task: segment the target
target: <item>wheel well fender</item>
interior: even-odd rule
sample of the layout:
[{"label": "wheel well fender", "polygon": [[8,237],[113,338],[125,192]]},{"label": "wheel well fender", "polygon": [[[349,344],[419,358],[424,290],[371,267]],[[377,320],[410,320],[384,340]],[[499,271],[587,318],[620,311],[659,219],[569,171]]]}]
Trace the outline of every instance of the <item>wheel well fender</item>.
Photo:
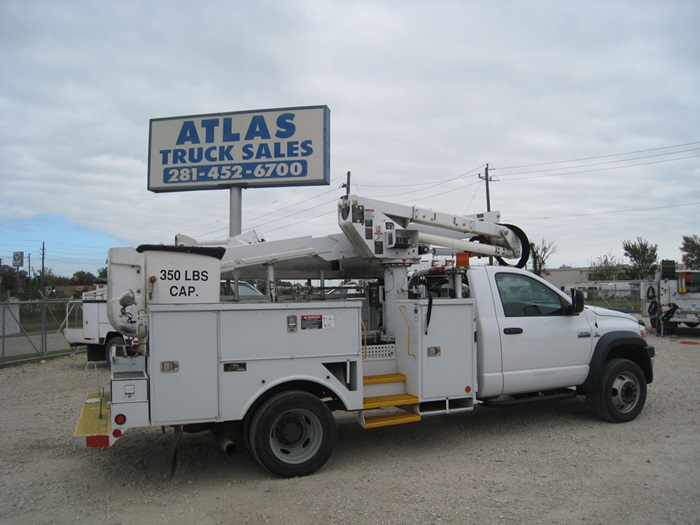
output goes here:
[{"label": "wheel well fender", "polygon": [[320,383],[314,380],[299,378],[300,379],[289,380],[279,383],[271,385],[263,391],[259,392],[255,398],[244,410],[244,420],[249,420],[253,415],[260,405],[262,405],[266,400],[280,392],[294,390],[307,392],[321,399],[327,398],[338,399],[345,409],[347,409],[347,403],[343,396],[339,395],[335,390],[328,385]]},{"label": "wheel well fender", "polygon": [[100,344],[106,347],[107,343],[113,338],[116,337],[120,337],[124,339],[123,335],[117,331],[110,331],[105,335]]},{"label": "wheel well fender", "polygon": [[579,388],[580,393],[595,392],[598,388],[605,365],[609,360],[618,358],[627,359],[636,363],[642,370],[648,384],[653,382],[653,372],[652,359],[655,354],[654,347],[647,344],[644,339],[632,332],[616,331],[605,334],[598,340],[591,359],[587,378]]}]

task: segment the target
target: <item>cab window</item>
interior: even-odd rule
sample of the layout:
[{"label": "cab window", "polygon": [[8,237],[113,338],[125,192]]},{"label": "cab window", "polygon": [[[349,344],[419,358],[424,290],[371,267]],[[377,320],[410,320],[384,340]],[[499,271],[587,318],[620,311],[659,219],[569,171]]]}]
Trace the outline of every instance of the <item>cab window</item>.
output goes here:
[{"label": "cab window", "polygon": [[523,317],[542,316],[565,315],[565,305],[561,296],[543,284],[527,276],[507,273],[496,274],[496,282],[503,308],[506,317]]}]

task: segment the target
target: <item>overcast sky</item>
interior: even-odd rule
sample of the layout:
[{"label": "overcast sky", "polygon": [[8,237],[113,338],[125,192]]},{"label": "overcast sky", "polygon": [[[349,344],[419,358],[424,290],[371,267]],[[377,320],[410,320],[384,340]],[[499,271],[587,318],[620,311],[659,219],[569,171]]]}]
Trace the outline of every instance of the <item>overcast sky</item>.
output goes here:
[{"label": "overcast sky", "polygon": [[172,241],[181,232],[203,241],[228,235],[229,191],[223,190],[155,194],[147,190],[148,132],[151,118],[326,104],[331,112],[331,185],[317,187],[243,190],[243,231],[255,228],[268,239],[339,232],[334,209],[347,171],[351,171],[354,193],[454,213],[475,213],[485,210],[484,166],[490,164],[492,209],[502,211],[502,221],[520,226],[534,242],[553,242],[557,249],[547,266],[585,266],[608,252],[623,260],[622,241],[639,237],[658,245],[660,258],[680,260],[681,236],[700,232],[700,1],[684,1],[264,1],[74,1],[0,0],[0,259],[9,265],[14,251],[23,251],[38,272],[44,242],[46,266],[61,276],[105,266],[107,247]]}]

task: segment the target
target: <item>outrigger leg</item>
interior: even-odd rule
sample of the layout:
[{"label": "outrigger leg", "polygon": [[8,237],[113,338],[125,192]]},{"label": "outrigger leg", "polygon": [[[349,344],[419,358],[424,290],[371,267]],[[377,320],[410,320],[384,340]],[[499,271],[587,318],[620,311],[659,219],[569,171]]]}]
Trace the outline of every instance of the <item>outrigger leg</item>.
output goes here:
[{"label": "outrigger leg", "polygon": [[183,425],[174,425],[175,432],[174,439],[172,445],[171,463],[170,474],[170,480],[172,480],[174,476],[177,466],[177,449],[182,437],[183,433]]}]

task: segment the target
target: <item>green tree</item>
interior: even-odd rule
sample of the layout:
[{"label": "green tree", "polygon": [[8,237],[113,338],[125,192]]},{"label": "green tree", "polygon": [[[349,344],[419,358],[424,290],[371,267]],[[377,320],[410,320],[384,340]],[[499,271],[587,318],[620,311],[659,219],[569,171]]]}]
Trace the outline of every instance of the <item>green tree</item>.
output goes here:
[{"label": "green tree", "polygon": [[95,282],[95,277],[92,273],[80,270],[74,273],[71,279],[72,284],[79,285],[91,285]]},{"label": "green tree", "polygon": [[107,267],[101,267],[103,268],[99,268],[97,273],[97,277],[100,278],[106,279],[107,277]]},{"label": "green tree", "polygon": [[15,290],[17,285],[17,279],[15,270],[12,266],[6,265],[2,265],[0,268],[0,301],[5,299],[4,293]]},{"label": "green tree", "polygon": [[530,261],[532,272],[539,276],[542,276],[546,274],[546,261],[552,254],[556,253],[557,249],[553,242],[547,243],[545,239],[543,238],[539,245],[532,242],[530,242],[530,248],[531,252]]},{"label": "green tree", "polygon": [[680,249],[682,253],[682,260],[687,269],[700,269],[700,238],[697,234],[682,236],[683,241]]},{"label": "green tree", "polygon": [[594,281],[610,281],[617,280],[620,276],[624,269],[624,266],[619,259],[610,252],[609,251],[606,255],[600,256],[594,261],[590,262],[590,273],[589,278]]},{"label": "green tree", "polygon": [[636,241],[629,240],[623,241],[622,245],[625,255],[630,261],[628,268],[629,278],[633,280],[642,280],[654,274],[658,263],[658,246],[650,243],[638,236]]}]

